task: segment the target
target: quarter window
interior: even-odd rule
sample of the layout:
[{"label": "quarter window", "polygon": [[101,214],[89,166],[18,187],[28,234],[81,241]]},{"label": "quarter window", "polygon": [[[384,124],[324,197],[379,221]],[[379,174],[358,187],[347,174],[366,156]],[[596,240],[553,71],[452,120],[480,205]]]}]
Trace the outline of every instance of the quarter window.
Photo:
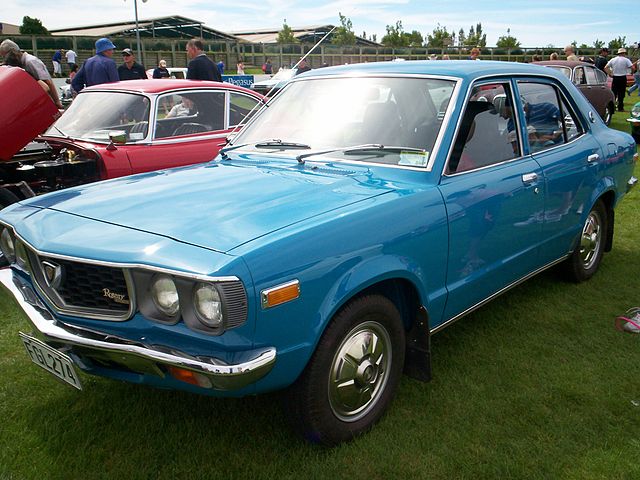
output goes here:
[{"label": "quarter window", "polygon": [[594,85],[598,84],[598,82],[596,77],[595,68],[591,67],[585,67],[585,69],[586,81],[588,85]]},{"label": "quarter window", "polygon": [[476,86],[472,91],[464,111],[447,169],[447,173],[458,173],[503,162],[520,156],[520,148],[513,109],[513,102],[510,88],[508,83],[496,83]]},{"label": "quarter window", "polygon": [[245,95],[231,92],[230,97],[229,128],[242,123],[246,123],[252,115],[253,116],[258,111],[259,107],[256,107],[258,101],[254,98]]}]

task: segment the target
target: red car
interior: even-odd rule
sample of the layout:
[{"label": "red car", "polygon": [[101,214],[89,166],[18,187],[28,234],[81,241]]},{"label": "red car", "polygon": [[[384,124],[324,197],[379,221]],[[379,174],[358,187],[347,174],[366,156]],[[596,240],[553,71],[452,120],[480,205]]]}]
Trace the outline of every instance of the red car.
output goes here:
[{"label": "red car", "polygon": [[[0,208],[20,198],[98,180],[208,161],[214,158],[230,133],[266,100],[263,96],[250,90],[225,83],[183,80],[138,80],[99,85],[85,89],[58,120],[53,124],[57,111],[44,91],[20,68],[0,67],[0,88],[5,92],[12,92],[0,114],[0,124],[4,129],[0,154]],[[49,129],[30,143],[32,139],[50,125]]]}]

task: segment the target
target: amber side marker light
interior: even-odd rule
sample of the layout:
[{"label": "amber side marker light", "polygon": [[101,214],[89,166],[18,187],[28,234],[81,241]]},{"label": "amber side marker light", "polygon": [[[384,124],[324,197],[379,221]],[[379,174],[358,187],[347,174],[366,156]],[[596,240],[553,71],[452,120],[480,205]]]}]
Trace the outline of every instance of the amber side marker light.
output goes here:
[{"label": "amber side marker light", "polygon": [[261,302],[263,308],[270,308],[287,302],[296,299],[300,296],[300,288],[298,279],[261,291]]},{"label": "amber side marker light", "polygon": [[183,382],[197,386],[205,388],[211,388],[212,384],[210,380],[205,376],[201,374],[188,370],[177,367],[169,366],[168,369],[170,374],[176,379]]}]

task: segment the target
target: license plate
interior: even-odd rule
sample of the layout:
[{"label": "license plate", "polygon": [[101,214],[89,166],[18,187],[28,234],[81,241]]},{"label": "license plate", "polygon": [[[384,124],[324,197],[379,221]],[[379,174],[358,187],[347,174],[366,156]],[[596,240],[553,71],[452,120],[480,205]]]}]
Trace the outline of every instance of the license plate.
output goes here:
[{"label": "license plate", "polygon": [[74,367],[72,360],[66,355],[38,340],[19,331],[19,333],[28,354],[33,362],[65,382],[82,391],[80,379]]}]

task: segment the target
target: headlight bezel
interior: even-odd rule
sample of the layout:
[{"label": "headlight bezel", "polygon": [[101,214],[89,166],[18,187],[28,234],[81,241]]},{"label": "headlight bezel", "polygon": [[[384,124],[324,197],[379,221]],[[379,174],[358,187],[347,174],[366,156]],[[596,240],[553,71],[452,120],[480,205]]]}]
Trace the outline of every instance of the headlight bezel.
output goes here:
[{"label": "headlight bezel", "polygon": [[[198,282],[193,287],[192,300],[193,308],[196,318],[206,327],[210,329],[217,330],[225,326],[225,309],[222,294],[216,285],[213,283]],[[214,297],[217,297],[217,303],[219,303],[219,319],[217,322],[207,317],[206,313],[199,307],[201,300],[198,299],[199,292],[206,292],[204,291],[214,292]]]},{"label": "headlight bezel", "polygon": [[12,265],[16,263],[16,236],[13,230],[9,227],[3,226],[0,235],[0,249],[4,257],[8,263]]},{"label": "headlight bezel", "polygon": [[[156,309],[164,316],[172,319],[180,316],[181,306],[180,297],[176,283],[173,277],[167,274],[160,273],[153,276],[149,285],[149,292],[151,299],[154,304]],[[166,295],[175,295],[175,301],[173,302],[173,306],[164,306],[162,302],[166,299],[160,298],[159,293],[163,293]],[[165,292],[157,292],[161,287],[155,288],[162,282],[164,285]]]}]

